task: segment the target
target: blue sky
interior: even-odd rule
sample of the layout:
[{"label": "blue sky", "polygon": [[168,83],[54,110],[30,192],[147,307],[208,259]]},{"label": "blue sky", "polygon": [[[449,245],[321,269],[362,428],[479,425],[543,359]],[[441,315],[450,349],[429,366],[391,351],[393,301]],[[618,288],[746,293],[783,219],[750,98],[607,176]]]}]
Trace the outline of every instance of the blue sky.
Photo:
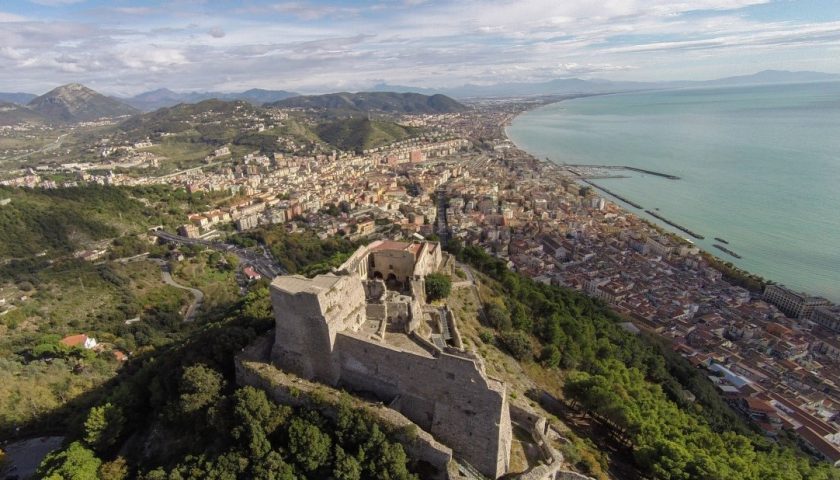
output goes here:
[{"label": "blue sky", "polygon": [[62,83],[80,82],[107,93],[126,95],[161,87],[177,90],[233,90],[265,88],[313,92],[366,89],[377,83],[433,87],[524,81],[529,82],[570,77],[639,80],[706,79],[750,73],[765,69],[812,70],[840,73],[840,0],[465,0],[450,2],[427,0],[327,1],[209,0],[130,1],[115,0],[0,0],[0,91],[44,92]]}]

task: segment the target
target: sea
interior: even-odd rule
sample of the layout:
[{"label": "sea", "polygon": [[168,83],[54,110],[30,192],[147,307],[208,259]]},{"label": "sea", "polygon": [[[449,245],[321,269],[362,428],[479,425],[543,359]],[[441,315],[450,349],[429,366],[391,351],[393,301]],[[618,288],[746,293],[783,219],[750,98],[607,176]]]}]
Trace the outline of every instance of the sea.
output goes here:
[{"label": "sea", "polygon": [[[691,89],[603,95],[573,99],[544,106],[519,115],[506,130],[513,143],[535,156],[560,164],[623,165],[679,176],[678,180],[624,170],[612,172],[630,177],[594,180],[598,184],[644,207],[642,211],[601,193],[632,212],[684,237],[690,237],[643,212],[646,208],[703,236],[704,240],[691,239],[701,248],[748,271],[791,288],[840,302],[840,82]],[[728,242],[723,245],[743,257],[738,260],[713,247],[716,236]]]}]

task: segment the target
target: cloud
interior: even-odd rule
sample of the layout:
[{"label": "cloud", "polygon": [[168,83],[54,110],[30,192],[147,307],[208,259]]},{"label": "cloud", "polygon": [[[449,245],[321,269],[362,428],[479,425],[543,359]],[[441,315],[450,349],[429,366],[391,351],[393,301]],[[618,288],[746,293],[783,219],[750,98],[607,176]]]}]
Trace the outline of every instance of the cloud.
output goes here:
[{"label": "cloud", "polygon": [[[737,68],[785,68],[773,59],[797,57],[798,67],[829,66],[840,71],[835,49],[840,40],[840,8],[824,14],[825,22],[758,18],[751,13],[771,0],[536,0],[383,0],[348,4],[337,0],[294,0],[229,7],[187,0],[167,3],[165,16],[157,6],[115,6],[57,13],[54,18],[40,10],[38,23],[16,15],[0,14],[0,87],[24,85],[52,86],[71,80],[116,85],[122,90],[164,86],[183,89],[230,89],[261,87],[303,90],[370,87],[371,79],[428,87],[516,81],[544,81],[560,77],[605,77],[619,79],[671,78],[702,69],[693,63],[702,55],[703,65],[733,66]],[[37,0],[59,5],[68,0]]]},{"label": "cloud", "polygon": [[28,0],[32,3],[45,6],[61,6],[75,4],[84,2],[86,0]]},{"label": "cloud", "polygon": [[17,22],[24,21],[27,19],[22,16],[4,12],[0,12],[0,23],[11,22]]},{"label": "cloud", "polygon": [[147,7],[108,7],[107,9],[103,9],[108,12],[115,13],[132,16],[141,15],[148,15],[161,12],[155,8]]},{"label": "cloud", "polygon": [[222,27],[218,26],[213,26],[215,27],[210,28],[208,32],[209,35],[214,38],[223,38],[226,34]]}]

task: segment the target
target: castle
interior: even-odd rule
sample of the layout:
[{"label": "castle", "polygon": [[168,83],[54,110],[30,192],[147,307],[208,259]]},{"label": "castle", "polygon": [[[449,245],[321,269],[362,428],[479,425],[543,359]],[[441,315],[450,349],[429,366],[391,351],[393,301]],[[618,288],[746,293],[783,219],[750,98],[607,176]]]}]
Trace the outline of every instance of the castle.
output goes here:
[{"label": "castle", "polygon": [[332,273],[310,279],[296,275],[278,277],[271,283],[271,298],[276,320],[275,339],[271,354],[272,363],[284,370],[305,378],[365,395],[372,395],[413,422],[436,439],[452,448],[454,454],[488,477],[497,478],[506,473],[509,468],[512,433],[509,407],[504,383],[487,376],[480,356],[464,350],[452,313],[448,308],[425,304],[425,276],[441,268],[444,258],[439,243],[376,241],[359,249],[342,265]]}]

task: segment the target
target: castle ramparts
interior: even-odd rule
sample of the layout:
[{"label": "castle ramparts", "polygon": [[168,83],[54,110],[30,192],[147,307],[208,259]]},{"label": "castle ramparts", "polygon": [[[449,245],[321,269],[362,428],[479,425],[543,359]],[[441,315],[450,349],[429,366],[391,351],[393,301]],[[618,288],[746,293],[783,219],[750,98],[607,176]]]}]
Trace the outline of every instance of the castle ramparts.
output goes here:
[{"label": "castle ramparts", "polygon": [[271,297],[276,320],[275,340],[270,360],[280,368],[303,378],[377,397],[452,449],[455,455],[472,465],[485,475],[496,478],[506,473],[509,466],[512,432],[505,384],[487,376],[479,356],[463,350],[451,313],[446,309],[425,304],[424,276],[438,269],[443,259],[439,244],[428,242],[407,243],[380,241],[361,248],[333,273],[309,279],[299,276],[279,276],[271,284]]}]

